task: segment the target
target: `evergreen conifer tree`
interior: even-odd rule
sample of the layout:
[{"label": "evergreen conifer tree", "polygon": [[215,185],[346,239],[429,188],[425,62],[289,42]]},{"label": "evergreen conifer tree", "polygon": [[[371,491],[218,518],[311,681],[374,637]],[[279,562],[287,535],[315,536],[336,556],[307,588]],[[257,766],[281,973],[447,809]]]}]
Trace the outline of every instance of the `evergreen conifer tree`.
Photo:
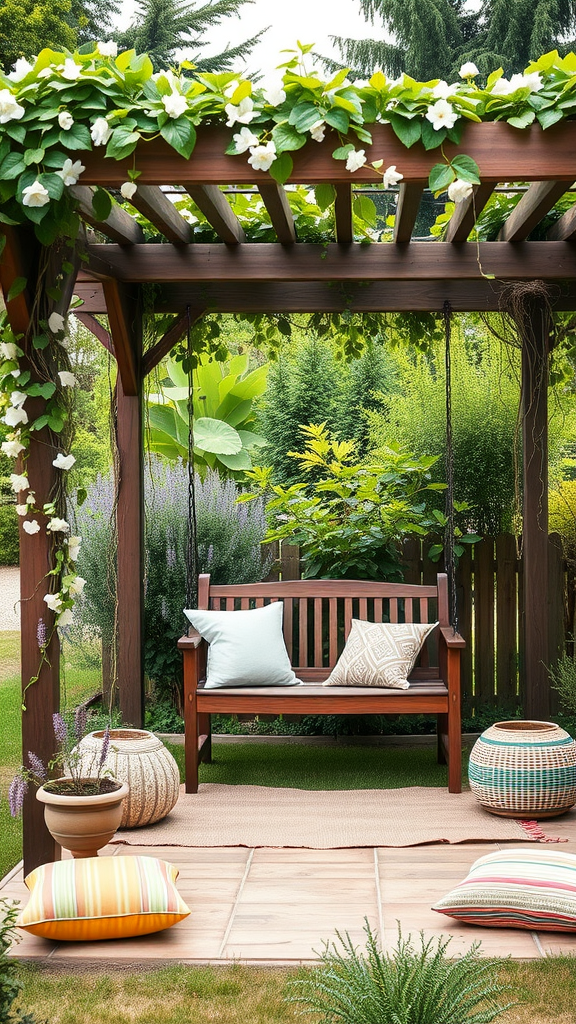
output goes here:
[{"label": "evergreen conifer tree", "polygon": [[358,444],[358,450],[361,455],[365,455],[369,447],[370,427],[367,412],[380,410],[382,405],[379,393],[385,393],[394,388],[394,381],[397,374],[393,363],[381,344],[367,346],[360,358],[351,364],[348,377],[344,384],[342,401],[337,414],[337,431],[342,439],[355,439]]},{"label": "evergreen conifer tree", "polygon": [[[340,51],[343,63],[363,77],[370,75],[377,65],[393,78],[404,72],[421,82],[437,78],[456,82],[462,62],[474,61],[483,75],[502,65],[506,75],[522,72],[531,60],[555,48],[564,53],[573,48],[576,29],[576,5],[573,0],[488,0],[472,11],[467,0],[359,0],[362,12],[371,24],[380,26],[375,38],[356,40],[332,36]],[[336,68],[341,66],[338,62],[326,61],[327,65]]]}]

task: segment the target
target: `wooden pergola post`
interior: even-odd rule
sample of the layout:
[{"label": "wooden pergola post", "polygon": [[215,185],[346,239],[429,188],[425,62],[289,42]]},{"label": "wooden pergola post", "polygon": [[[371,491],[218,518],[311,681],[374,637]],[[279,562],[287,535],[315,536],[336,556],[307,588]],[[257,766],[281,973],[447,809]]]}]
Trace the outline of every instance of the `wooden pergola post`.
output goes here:
[{"label": "wooden pergola post", "polygon": [[548,363],[551,323],[548,305],[544,300],[530,300],[522,323],[522,427],[523,449],[523,503],[524,639],[524,714],[529,719],[547,719],[550,713],[550,681],[547,669],[550,662],[548,592],[548,407],[547,394],[549,374]]}]

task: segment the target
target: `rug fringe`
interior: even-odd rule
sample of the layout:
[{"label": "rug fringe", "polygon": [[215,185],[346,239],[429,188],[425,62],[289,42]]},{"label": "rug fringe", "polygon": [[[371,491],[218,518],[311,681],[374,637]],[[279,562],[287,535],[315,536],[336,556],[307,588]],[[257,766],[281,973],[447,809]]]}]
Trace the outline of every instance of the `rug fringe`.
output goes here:
[{"label": "rug fringe", "polygon": [[543,843],[561,843],[568,842],[568,838],[553,837],[546,834],[542,829],[537,820],[522,820],[518,819],[518,823],[526,833],[529,838],[533,841]]}]

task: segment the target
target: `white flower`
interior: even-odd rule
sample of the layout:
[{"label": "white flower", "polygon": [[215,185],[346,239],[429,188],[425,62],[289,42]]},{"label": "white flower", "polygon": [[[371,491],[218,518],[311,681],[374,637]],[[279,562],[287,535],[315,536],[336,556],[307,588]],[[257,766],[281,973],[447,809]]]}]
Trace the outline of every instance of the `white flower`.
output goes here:
[{"label": "white flower", "polygon": [[50,197],[46,188],[37,180],[23,189],[22,196],[22,202],[24,206],[33,207],[42,207],[50,202]]},{"label": "white flower", "polygon": [[18,516],[23,517],[27,515],[29,510],[27,504],[16,504],[16,511]]},{"label": "white flower", "polygon": [[51,66],[47,66],[38,72],[38,78],[46,78],[51,77],[54,73],[54,68]]},{"label": "white flower", "polygon": [[250,148],[251,155],[248,159],[248,163],[257,170],[267,171],[275,160],[276,156],[276,148],[274,142],[270,141],[265,145],[254,146]]},{"label": "white flower", "polygon": [[21,424],[28,424],[28,416],[26,412],[23,408],[11,407],[7,409],[2,422],[11,427],[15,427]]},{"label": "white flower", "polygon": [[118,53],[118,47],[116,42],[112,41],[105,42],[99,41],[97,44],[97,49],[100,56],[105,57],[116,57]]},{"label": "white flower", "polygon": [[40,526],[36,520],[28,521],[28,520],[23,522],[22,526],[24,531],[28,534],[31,535],[38,533],[40,530]]},{"label": "white flower", "polygon": [[248,127],[243,127],[240,132],[233,135],[233,139],[235,143],[237,153],[240,154],[246,152],[250,147],[258,145],[258,138]]},{"label": "white flower", "polygon": [[73,81],[79,78],[82,70],[82,66],[77,64],[72,58],[67,58],[62,67],[62,77],[67,80]]},{"label": "white flower", "polygon": [[227,104],[225,107],[225,112],[228,116],[227,127],[233,127],[236,122],[244,124],[249,124],[256,115],[254,111],[254,105],[251,98],[248,96],[243,98],[239,105]]},{"label": "white flower", "polygon": [[405,177],[401,173],[396,171],[396,165],[391,165],[384,171],[383,178],[383,184],[385,189],[388,189],[396,184]]},{"label": "white flower", "polygon": [[[506,83],[500,87],[507,90],[501,94],[512,93],[521,88],[529,88],[530,92],[539,90],[542,84],[541,76],[535,72],[528,75],[520,74],[516,74],[512,75],[509,83],[502,79],[495,83],[496,87],[500,83]],[[496,90],[493,87],[493,92]]]},{"label": "white flower", "polygon": [[456,203],[460,202],[468,198],[473,192],[473,184],[458,178],[450,184],[447,191],[449,200]]},{"label": "white flower", "polygon": [[460,77],[465,78],[471,78],[475,77],[479,74],[479,70],[474,62],[469,61],[464,63],[463,63],[459,71]]},{"label": "white flower", "polygon": [[363,166],[366,162],[365,151],[362,149],[358,151],[352,150],[348,155],[346,162],[346,169],[351,172],[354,172]]},{"label": "white flower", "polygon": [[28,478],[25,474],[10,474],[10,481],[12,489],[15,493],[19,493],[25,490],[28,490],[30,486]]},{"label": "white flower", "polygon": [[5,440],[0,446],[0,448],[5,455],[12,458],[17,457],[20,452],[25,449],[25,446],[15,439],[11,440]]},{"label": "white flower", "polygon": [[27,496],[27,504],[32,506],[35,502],[35,493],[34,491],[30,491]]},{"label": "white flower", "polygon": [[73,387],[77,385],[77,380],[74,374],[68,371],[58,371],[58,375],[62,387]]},{"label": "white flower", "polygon": [[9,73],[7,77],[14,82],[19,82],[33,69],[33,65],[29,61],[24,58],[19,58],[13,66],[13,71]]},{"label": "white flower", "polygon": [[492,86],[491,93],[494,95],[499,95],[506,96],[516,91],[519,86],[510,82],[505,78],[501,76]]},{"label": "white flower", "polygon": [[311,136],[314,141],[320,142],[324,141],[326,126],[324,121],[320,119],[313,124],[312,125],[309,130]]},{"label": "white flower", "polygon": [[105,117],[98,117],[91,126],[90,134],[95,146],[99,146],[107,144],[112,134],[112,131]]},{"label": "white flower", "polygon": [[530,74],[526,74],[522,76],[523,80],[523,85],[529,87],[532,92],[537,91],[541,88],[542,84],[542,77],[537,73],[535,72]]},{"label": "white flower", "polygon": [[0,91],[0,124],[6,123],[14,119],[18,120],[25,114],[25,108],[18,103],[16,99],[8,89],[4,89]]},{"label": "white flower", "polygon": [[48,326],[51,333],[56,334],[64,332],[65,322],[65,317],[56,312],[52,312],[48,319]]},{"label": "white flower", "polygon": [[82,539],[80,536],[70,536],[68,539],[68,555],[71,561],[76,561],[78,557]]},{"label": "white flower", "polygon": [[432,123],[434,130],[439,130],[443,128],[451,129],[456,122],[458,116],[451,105],[444,99],[439,99],[436,103],[431,106],[426,113],[426,118]]},{"label": "white flower", "polygon": [[17,408],[21,408],[24,404],[28,396],[25,392],[21,392],[14,390],[10,395],[11,405]]},{"label": "white flower", "polygon": [[227,97],[227,98],[231,98],[240,84],[239,80],[233,80],[227,85],[223,91],[223,95]]},{"label": "white flower", "polygon": [[189,224],[193,225],[199,223],[198,218],[192,214],[190,210],[183,209],[179,211],[182,218],[186,220]]},{"label": "white flower", "polygon": [[285,102],[286,98],[286,92],[278,85],[271,87],[264,91],[263,95],[266,103],[272,106],[279,106]]},{"label": "white flower", "polygon": [[85,166],[78,160],[74,162],[69,158],[65,160],[62,169],[55,172],[55,173],[62,178],[65,186],[72,186],[76,184],[81,173],[85,170]]},{"label": "white flower", "polygon": [[166,112],[171,118],[177,118],[187,110],[187,101],[184,96],[177,92],[172,92],[171,94],[162,97],[162,102]]},{"label": "white flower", "polygon": [[13,360],[17,359],[17,347],[15,343],[9,342],[2,342],[0,345],[0,356],[6,360]]},{"label": "white flower", "polygon": [[72,581],[69,586],[68,591],[71,596],[78,596],[82,594],[87,581],[80,576],[76,576]]},{"label": "white flower", "polygon": [[50,532],[59,532],[68,533],[70,528],[68,523],[63,519],[54,517],[50,519],[47,525],[47,530]]},{"label": "white flower", "polygon": [[59,594],[46,594],[43,599],[49,609],[57,613],[61,610],[62,606],[62,599]]},{"label": "white flower", "polygon": [[133,182],[127,181],[122,184],[120,190],[122,197],[126,199],[131,200],[136,192],[137,190],[137,184]]},{"label": "white flower", "polygon": [[58,617],[57,622],[58,626],[65,626],[70,625],[73,619],[73,614],[71,609],[64,609]]},{"label": "white flower", "polygon": [[60,469],[65,470],[69,470],[74,464],[76,460],[73,455],[64,455],[64,453],[58,453],[57,457],[53,460],[52,465]]},{"label": "white flower", "polygon": [[445,82],[446,81],[441,80],[432,88],[432,94],[435,99],[443,99],[445,100],[455,93],[456,87]]},{"label": "white flower", "polygon": [[177,90],[181,82],[180,77],[176,76],[171,69],[161,71],[157,72],[151,76],[151,81],[157,82],[160,78],[164,78],[173,92]]},{"label": "white flower", "polygon": [[20,369],[14,369],[10,371],[10,375],[15,379],[22,375]]},{"label": "white flower", "polygon": [[62,130],[67,131],[73,126],[74,120],[72,116],[68,111],[64,110],[58,114],[58,121],[59,125]]}]

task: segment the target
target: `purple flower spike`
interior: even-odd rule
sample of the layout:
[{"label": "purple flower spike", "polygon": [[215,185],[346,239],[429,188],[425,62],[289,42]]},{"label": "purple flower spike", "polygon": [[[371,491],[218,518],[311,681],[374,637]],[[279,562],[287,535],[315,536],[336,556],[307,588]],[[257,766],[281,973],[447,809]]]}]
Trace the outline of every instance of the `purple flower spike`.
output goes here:
[{"label": "purple flower spike", "polygon": [[76,709],[74,723],[74,730],[76,741],[80,742],[84,735],[86,730],[88,713],[85,705],[81,705]]},{"label": "purple flower spike", "polygon": [[46,625],[43,619],[39,618],[37,626],[37,638],[38,648],[41,649],[45,647],[47,639],[47,632]]},{"label": "purple flower spike", "polygon": [[43,781],[46,781],[48,776],[46,768],[39,756],[28,750],[28,761],[32,771],[37,777]]},{"label": "purple flower spike", "polygon": [[12,817],[17,817],[21,812],[23,807],[24,799],[28,789],[26,781],[18,774],[12,781],[10,785],[8,794],[10,811]]},{"label": "purple flower spike", "polygon": [[106,761],[108,755],[110,742],[110,727],[111,726],[107,725],[104,733],[99,763],[99,768],[102,769]]},{"label": "purple flower spike", "polygon": [[66,744],[68,737],[68,729],[64,719],[60,713],[53,713],[53,725],[55,737],[59,744],[64,745]]}]

